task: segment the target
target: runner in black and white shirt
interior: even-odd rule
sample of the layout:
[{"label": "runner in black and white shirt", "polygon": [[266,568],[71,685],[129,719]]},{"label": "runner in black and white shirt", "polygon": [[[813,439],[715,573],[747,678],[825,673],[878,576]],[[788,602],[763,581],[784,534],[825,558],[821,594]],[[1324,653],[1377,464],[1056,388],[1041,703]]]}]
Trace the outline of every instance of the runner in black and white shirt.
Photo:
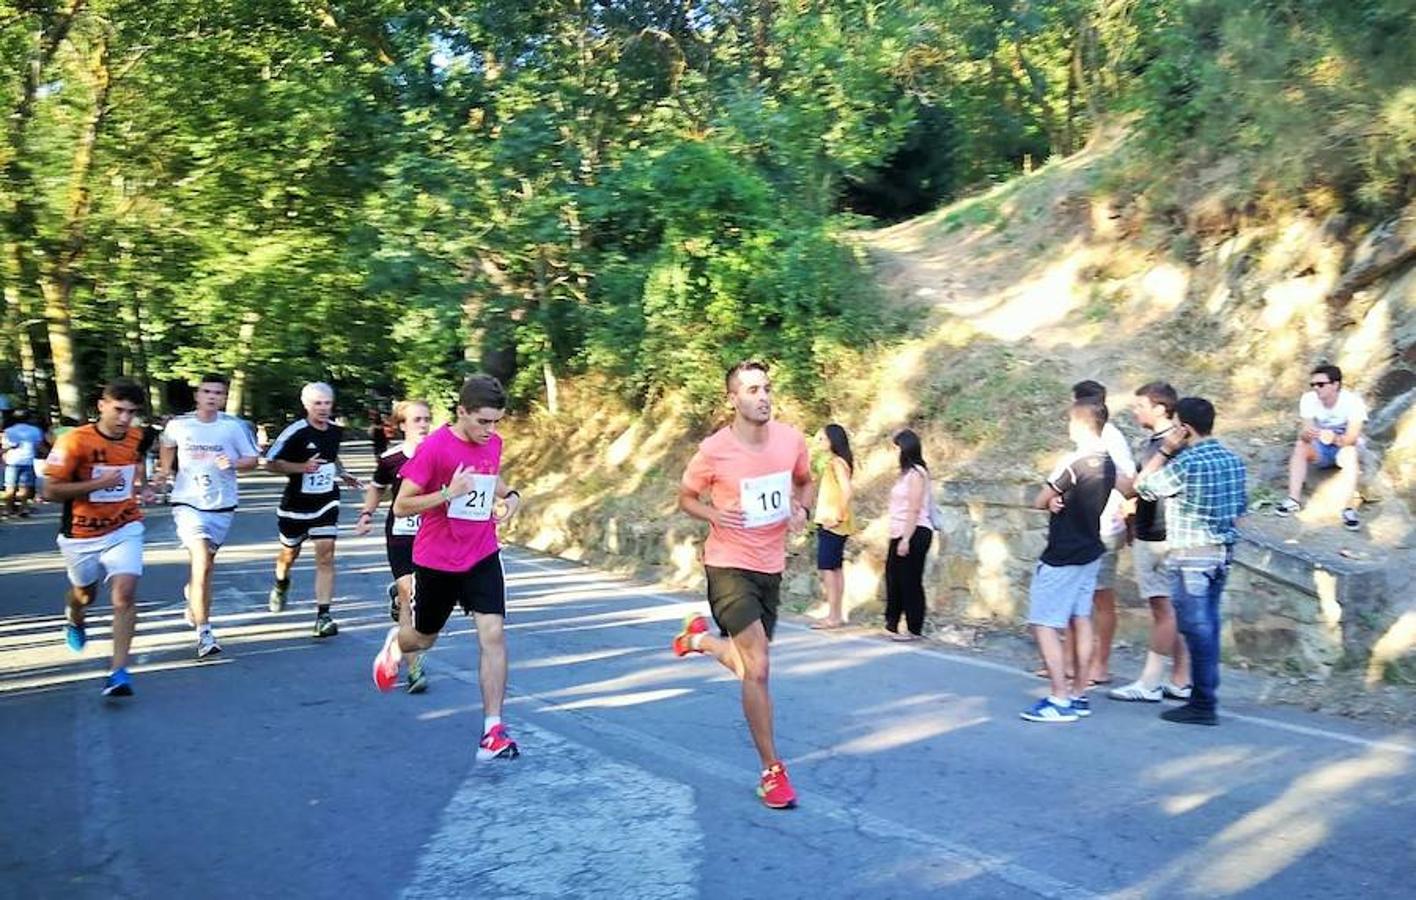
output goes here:
[{"label": "runner in black and white shirt", "polygon": [[160,462],[153,487],[161,490],[175,473],[170,498],[177,534],[190,555],[191,573],[184,592],[187,602],[186,620],[197,630],[197,659],[221,652],[210,625],[212,573],[216,554],[224,542],[238,504],[237,472],[254,470],[259,462],[259,453],[243,420],[223,413],[229,385],[225,375],[203,375],[195,391],[196,410],[170,420],[160,435]]},{"label": "runner in black and white shirt", "polygon": [[[430,432],[432,419],[429,404],[420,400],[405,400],[396,404],[391,417],[393,426],[403,431],[404,441],[380,453],[374,477],[366,490],[355,533],[359,535],[367,534],[378,506],[391,487],[395,498],[402,484],[401,470]],[[389,587],[392,618],[402,625],[411,625],[410,601],[414,578],[413,545],[421,520],[421,515],[397,516],[390,510],[384,523],[387,557],[394,581]],[[404,657],[408,660],[407,689],[408,693],[421,693],[427,689],[427,679],[423,669],[423,653],[410,650]]]},{"label": "runner in black and white shirt", "polygon": [[314,540],[316,559],[315,589],[317,612],[314,634],[318,639],[335,635],[339,630],[329,611],[334,589],[334,541],[337,536],[341,481],[350,487],[363,488],[358,479],[347,473],[338,459],[343,429],[332,421],[334,391],[326,382],[308,383],[301,390],[301,401],[308,415],[287,427],[266,452],[266,465],[269,470],[287,476],[287,484],[277,509],[281,548],[275,564],[275,583],[268,597],[271,612],[284,610],[289,587],[290,571],[306,538]]}]

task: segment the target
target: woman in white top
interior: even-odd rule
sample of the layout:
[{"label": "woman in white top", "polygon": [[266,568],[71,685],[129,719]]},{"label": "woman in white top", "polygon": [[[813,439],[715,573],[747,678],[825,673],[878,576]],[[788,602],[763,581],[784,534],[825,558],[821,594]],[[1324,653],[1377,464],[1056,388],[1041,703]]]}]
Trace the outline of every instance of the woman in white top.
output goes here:
[{"label": "woman in white top", "polygon": [[[886,595],[885,628],[899,641],[915,640],[921,637],[926,607],[923,583],[925,559],[933,537],[928,504],[930,481],[919,438],[912,430],[904,429],[895,436],[893,442],[899,449],[900,473],[889,495],[889,543],[885,567]],[[899,621],[903,612],[909,633],[899,634]]]}]

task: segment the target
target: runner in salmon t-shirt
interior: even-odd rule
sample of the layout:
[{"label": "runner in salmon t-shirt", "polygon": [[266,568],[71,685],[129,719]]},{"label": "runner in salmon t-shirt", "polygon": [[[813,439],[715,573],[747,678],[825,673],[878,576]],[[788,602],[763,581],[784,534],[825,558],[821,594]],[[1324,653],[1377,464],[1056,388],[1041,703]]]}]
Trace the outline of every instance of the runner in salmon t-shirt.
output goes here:
[{"label": "runner in salmon t-shirt", "polygon": [[734,421],[702,442],[681,480],[679,508],[711,526],[703,551],[711,616],[729,637],[728,641],[709,635],[707,618],[691,614],[671,645],[679,657],[695,652],[711,655],[741,679],[743,709],[764,770],[757,791],[766,806],[777,809],[795,807],[796,795],[776,751],[769,683],[769,645],[777,619],[787,531],[803,527],[812,484],[804,435],[788,425],[772,421],[771,387],[765,363],[749,361],[734,365],[726,375],[727,396],[734,409]]},{"label": "runner in salmon t-shirt", "polygon": [[518,491],[508,489],[500,477],[502,440],[494,431],[505,413],[506,395],[499,380],[484,375],[469,377],[460,393],[456,423],[442,427],[425,439],[400,471],[402,483],[393,504],[394,516],[421,516],[413,545],[414,585],[411,601],[411,622],[392,627],[372,667],[375,685],[386,693],[396,684],[403,654],[431,649],[455,606],[474,618],[480,653],[479,682],[484,708],[484,731],[475,757],[480,761],[516,758],[520,751],[500,720],[509,670],[504,629],[506,594],[496,524],[515,514],[522,504]]},{"label": "runner in salmon t-shirt", "polygon": [[144,390],[136,382],[120,378],[106,385],[98,405],[98,422],[75,428],[58,439],[46,462],[45,495],[49,500],[64,502],[58,541],[71,587],[66,595],[65,641],[72,651],[81,653],[86,643],[85,613],[96,597],[101,576],[108,582],[113,609],[112,632],[112,664],[103,689],[104,696],[128,696],[133,693],[127,663],[136,622],[135,591],[143,569],[143,524],[139,501],[152,502],[143,463],[147,450],[142,429],[131,427],[135,414],[145,406]]}]

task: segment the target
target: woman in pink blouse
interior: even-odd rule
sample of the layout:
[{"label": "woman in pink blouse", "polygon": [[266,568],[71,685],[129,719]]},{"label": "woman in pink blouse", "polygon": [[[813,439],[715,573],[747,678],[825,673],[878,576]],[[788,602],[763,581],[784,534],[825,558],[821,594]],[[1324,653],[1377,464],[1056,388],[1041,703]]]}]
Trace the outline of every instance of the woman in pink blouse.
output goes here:
[{"label": "woman in pink blouse", "polygon": [[[899,449],[900,473],[889,494],[889,543],[885,567],[886,597],[885,627],[897,641],[912,641],[921,637],[926,605],[923,584],[925,560],[933,535],[928,508],[930,481],[919,438],[912,430],[904,429],[892,440]],[[899,634],[899,620],[903,612],[909,633]]]}]

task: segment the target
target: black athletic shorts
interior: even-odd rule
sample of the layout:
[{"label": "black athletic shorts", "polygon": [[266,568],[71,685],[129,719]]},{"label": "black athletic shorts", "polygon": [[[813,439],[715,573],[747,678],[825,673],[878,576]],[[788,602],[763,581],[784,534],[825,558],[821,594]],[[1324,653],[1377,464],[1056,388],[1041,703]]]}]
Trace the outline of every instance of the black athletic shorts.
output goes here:
[{"label": "black athletic shorts", "polygon": [[386,541],[386,547],[387,557],[392,576],[396,579],[413,574],[415,569],[412,556],[414,540],[412,537],[389,537]]},{"label": "black athletic shorts", "polygon": [[781,573],[770,574],[735,568],[705,566],[708,599],[712,615],[721,630],[732,636],[739,634],[760,620],[769,639],[773,636],[780,600]]},{"label": "black athletic shorts", "polygon": [[314,519],[297,519],[278,515],[278,526],[280,543],[288,547],[298,547],[307,539],[333,539],[338,537],[338,523],[339,507],[335,506]]},{"label": "black athletic shorts", "polygon": [[504,575],[500,556],[498,551],[485,558],[465,572],[448,572],[415,565],[412,604],[413,626],[421,634],[430,635],[439,633],[457,605],[469,616],[473,613],[505,615],[506,596]]}]

